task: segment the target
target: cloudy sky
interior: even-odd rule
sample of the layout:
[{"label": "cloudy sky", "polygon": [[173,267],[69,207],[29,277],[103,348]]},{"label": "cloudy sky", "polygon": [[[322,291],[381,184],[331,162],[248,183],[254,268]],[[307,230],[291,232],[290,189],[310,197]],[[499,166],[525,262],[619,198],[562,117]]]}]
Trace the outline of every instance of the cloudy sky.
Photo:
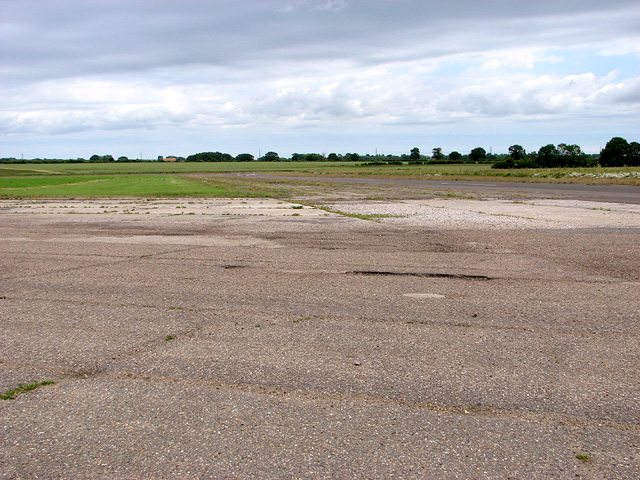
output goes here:
[{"label": "cloudy sky", "polygon": [[500,153],[516,142],[531,151],[549,143],[576,143],[594,154],[614,135],[640,142],[640,2],[629,0],[231,0],[0,0],[0,157],[87,158],[95,153],[150,158],[217,150],[233,154],[275,151],[286,157],[295,152],[407,153],[415,145],[428,154],[434,146],[466,153],[477,145]]}]

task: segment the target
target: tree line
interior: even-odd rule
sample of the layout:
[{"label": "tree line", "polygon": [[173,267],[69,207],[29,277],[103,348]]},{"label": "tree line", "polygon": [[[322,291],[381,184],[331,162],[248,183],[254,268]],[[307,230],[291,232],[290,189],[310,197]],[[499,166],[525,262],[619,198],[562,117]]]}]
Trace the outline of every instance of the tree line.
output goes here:
[{"label": "tree line", "polygon": [[256,158],[252,154],[242,153],[234,157],[229,154],[220,152],[202,152],[185,157],[169,157],[177,161],[198,162],[249,162],[253,161],[270,162],[317,162],[321,161],[344,162],[364,162],[363,165],[395,165],[404,163],[413,164],[480,163],[491,163],[493,168],[562,168],[589,167],[599,165],[603,167],[640,166],[640,144],[628,141],[620,137],[614,137],[606,145],[599,155],[588,155],[583,152],[580,146],[571,144],[548,145],[541,147],[538,151],[528,152],[520,145],[510,145],[508,155],[495,155],[480,147],[473,148],[466,156],[457,151],[453,151],[445,155],[440,147],[433,148],[430,156],[423,155],[418,147],[412,148],[408,154],[396,155],[376,155],[352,153],[341,154],[337,153],[294,153],[289,157],[282,157],[276,152],[270,151]]},{"label": "tree line", "polygon": [[640,143],[636,142],[629,143],[626,139],[619,137],[613,137],[601,151],[599,156],[588,156],[582,151],[580,146],[561,143],[556,147],[553,143],[542,147],[538,151],[527,153],[521,145],[513,145],[509,147],[509,155],[493,163],[493,168],[509,169],[514,168],[562,168],[591,167],[595,166],[608,167],[640,166]]},{"label": "tree line", "polygon": [[[213,162],[280,162],[284,161],[299,162],[317,162],[322,161],[345,162],[361,162],[366,165],[428,164],[465,163],[491,163],[493,168],[570,168],[599,166],[606,167],[640,166],[640,145],[637,141],[629,143],[625,138],[613,137],[598,155],[589,155],[584,153],[580,146],[572,144],[546,145],[536,151],[528,152],[520,145],[513,145],[508,148],[508,154],[495,155],[480,147],[473,148],[466,156],[457,151],[453,151],[445,155],[440,147],[433,148],[430,156],[423,155],[418,147],[414,147],[407,154],[397,155],[376,155],[352,153],[341,154],[337,153],[294,153],[289,157],[282,157],[276,152],[270,151],[256,158],[251,153],[242,153],[235,156],[220,152],[202,152],[183,157],[178,156],[158,157],[158,161]],[[20,160],[13,158],[1,158],[0,163],[47,163],[58,162],[73,163],[96,162],[115,162],[113,155],[102,155],[94,154],[87,160],[83,158],[71,159],[44,159]],[[134,160],[124,156],[119,156],[117,162],[136,162],[149,160]]]}]

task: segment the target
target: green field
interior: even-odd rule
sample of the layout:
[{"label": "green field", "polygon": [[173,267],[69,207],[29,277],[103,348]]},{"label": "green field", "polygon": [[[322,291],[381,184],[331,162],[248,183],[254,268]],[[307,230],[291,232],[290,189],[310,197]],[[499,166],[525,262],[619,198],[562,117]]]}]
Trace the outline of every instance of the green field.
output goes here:
[{"label": "green field", "polygon": [[[255,196],[278,196],[283,194],[282,185],[291,187],[301,183],[292,178],[296,176],[331,177],[358,177],[432,179],[443,178],[451,180],[587,183],[640,185],[640,167],[563,169],[497,170],[485,164],[427,165],[400,165],[366,166],[359,163],[327,162],[241,162],[207,163],[203,162],[175,163],[153,162],[114,163],[25,164],[0,164],[0,198],[59,197],[86,197],[147,196],[151,197],[174,196],[238,197]],[[263,179],[248,177],[232,177],[219,175],[225,173],[248,173],[269,173],[276,179]]]},{"label": "green field", "polygon": [[325,169],[331,167],[340,169],[353,168],[355,165],[335,162],[174,162],[165,162],[147,161],[149,162],[71,163],[29,164],[0,164],[0,176],[9,175],[107,175],[130,174],[173,174],[198,173],[266,172],[301,171],[313,167]]},{"label": "green field", "polygon": [[232,185],[226,186],[222,184],[218,185],[191,179],[178,175],[128,175],[98,176],[87,175],[82,177],[74,176],[0,177],[0,198],[66,197],[162,197],[173,196],[188,197],[192,196],[225,197],[270,196],[268,192],[251,193],[248,189],[236,189]]}]

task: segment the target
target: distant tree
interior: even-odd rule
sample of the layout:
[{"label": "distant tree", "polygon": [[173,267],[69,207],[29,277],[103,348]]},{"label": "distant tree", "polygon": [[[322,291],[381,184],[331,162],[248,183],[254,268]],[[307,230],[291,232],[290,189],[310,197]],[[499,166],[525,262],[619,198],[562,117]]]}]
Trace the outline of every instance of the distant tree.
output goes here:
[{"label": "distant tree", "polygon": [[627,165],[632,166],[640,166],[640,143],[636,142],[630,142],[629,156],[627,161]]},{"label": "distant tree", "polygon": [[442,152],[442,148],[440,147],[436,147],[432,149],[432,159],[439,161],[445,158],[445,156]]},{"label": "distant tree", "polygon": [[628,161],[631,153],[631,147],[625,138],[618,137],[614,137],[607,143],[605,147],[600,153],[600,165],[604,167],[618,167],[628,165]]},{"label": "distant tree", "polygon": [[235,160],[239,162],[250,162],[254,160],[254,156],[252,154],[246,153],[241,153],[236,156]]},{"label": "distant tree", "polygon": [[562,143],[557,146],[559,157],[559,167],[582,167],[587,166],[586,156],[578,145],[570,145]]},{"label": "distant tree", "polygon": [[456,151],[453,151],[449,154],[448,159],[454,162],[460,161],[461,157],[462,159],[462,154]]},{"label": "distant tree", "polygon": [[127,156],[120,156],[118,159],[119,162],[128,162],[129,160]]},{"label": "distant tree", "polygon": [[280,159],[279,155],[275,152],[271,151],[268,151],[262,158],[261,156],[262,161],[279,161]]},{"label": "distant tree", "polygon": [[335,153],[330,153],[327,158],[329,162],[330,161],[340,161],[340,157]]},{"label": "distant tree", "polygon": [[314,162],[323,161],[323,157],[321,154],[315,153],[310,153],[305,155],[304,160],[308,162]]},{"label": "distant tree", "polygon": [[360,160],[360,155],[356,153],[348,153],[343,156],[345,161],[350,161],[355,162]]},{"label": "distant tree", "polygon": [[302,161],[304,160],[304,156],[298,153],[293,153],[291,157],[291,161],[296,162]]},{"label": "distant tree", "polygon": [[101,155],[93,155],[89,158],[91,162],[113,162],[115,158],[111,155],[105,155],[99,156]]},{"label": "distant tree", "polygon": [[480,162],[486,159],[486,151],[485,149],[481,147],[477,147],[472,150],[469,154],[469,159],[473,162]]},{"label": "distant tree", "polygon": [[421,156],[420,151],[418,147],[415,147],[411,149],[409,157],[410,160],[420,160]]},{"label": "distant tree", "polygon": [[233,161],[233,157],[228,153],[214,152],[203,152],[194,154],[187,157],[186,160],[188,162],[225,162]]},{"label": "distant tree", "polygon": [[560,153],[554,144],[549,144],[542,147],[538,150],[537,157],[537,166],[544,168],[554,168],[558,166],[560,162],[559,157]]},{"label": "distant tree", "polygon": [[506,158],[496,161],[492,164],[492,168],[495,169],[508,169],[517,168],[516,164],[514,160],[511,156],[507,156]]},{"label": "distant tree", "polygon": [[513,145],[508,148],[508,149],[510,157],[515,161],[519,161],[525,157],[526,153],[525,149],[520,145]]}]

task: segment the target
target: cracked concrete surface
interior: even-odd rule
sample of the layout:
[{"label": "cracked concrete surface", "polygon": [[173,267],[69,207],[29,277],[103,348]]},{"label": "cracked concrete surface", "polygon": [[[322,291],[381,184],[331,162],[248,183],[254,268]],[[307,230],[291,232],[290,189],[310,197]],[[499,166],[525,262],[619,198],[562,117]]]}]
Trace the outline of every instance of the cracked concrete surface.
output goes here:
[{"label": "cracked concrete surface", "polygon": [[[276,200],[166,200],[0,201],[0,392],[18,385],[48,380],[57,382],[0,402],[0,474],[2,478],[584,478],[630,479],[640,477],[640,382],[638,378],[640,298],[637,212],[629,205],[588,206],[583,203],[446,199],[332,205],[336,210],[396,214],[370,221]],[[426,206],[450,211],[448,216],[419,215]],[[464,211],[468,224],[459,223],[450,213]]]}]

